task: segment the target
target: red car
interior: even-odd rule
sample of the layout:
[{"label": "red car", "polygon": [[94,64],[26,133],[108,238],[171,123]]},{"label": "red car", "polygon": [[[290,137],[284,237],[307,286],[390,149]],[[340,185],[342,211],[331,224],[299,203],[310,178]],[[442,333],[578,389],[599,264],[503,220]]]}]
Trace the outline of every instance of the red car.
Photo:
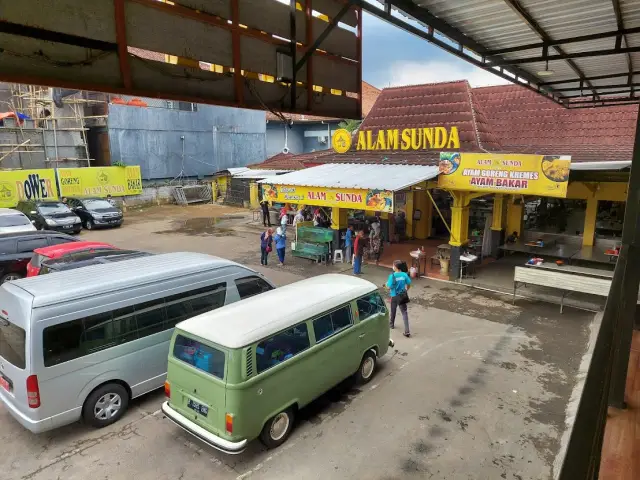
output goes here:
[{"label": "red car", "polygon": [[67,256],[77,252],[94,251],[104,251],[119,250],[119,249],[107,243],[86,241],[80,241],[39,248],[34,250],[34,254],[27,266],[27,277],[38,276],[42,262],[46,260],[59,258]]}]

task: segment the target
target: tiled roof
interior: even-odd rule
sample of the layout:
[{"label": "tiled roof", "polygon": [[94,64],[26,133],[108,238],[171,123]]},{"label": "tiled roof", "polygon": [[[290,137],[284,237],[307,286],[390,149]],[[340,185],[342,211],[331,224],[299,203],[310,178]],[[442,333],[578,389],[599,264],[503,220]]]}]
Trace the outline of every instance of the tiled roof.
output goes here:
[{"label": "tiled roof", "polygon": [[474,103],[483,109],[495,134],[499,137],[504,150],[512,152],[558,154],[572,155],[572,162],[588,161],[630,160],[634,143],[635,123],[638,107],[634,105],[583,109],[566,109],[536,93],[516,85],[473,88]]},{"label": "tiled roof", "polygon": [[500,142],[489,124],[482,108],[474,105],[473,93],[467,81],[456,82],[439,83],[383,89],[372,109],[360,128],[362,130],[397,129],[443,126],[449,128],[454,126],[458,128],[462,151],[496,150],[501,148]]},{"label": "tiled roof", "polygon": [[289,153],[279,153],[258,164],[250,165],[248,166],[252,168],[269,169],[280,170],[278,169],[289,170],[300,170],[319,163],[330,163],[317,159],[328,154],[334,154],[333,150],[326,150],[324,151],[297,155]]},{"label": "tiled roof", "polygon": [[[381,90],[363,81],[362,84],[362,106],[363,116],[367,115],[371,109],[381,91]],[[326,117],[296,114],[289,114],[287,113],[283,115],[288,119],[290,119],[295,122],[308,122],[331,121],[338,121],[343,119],[331,117]],[[277,122],[282,121],[281,118],[268,111],[265,118],[269,121],[275,121]]]}]

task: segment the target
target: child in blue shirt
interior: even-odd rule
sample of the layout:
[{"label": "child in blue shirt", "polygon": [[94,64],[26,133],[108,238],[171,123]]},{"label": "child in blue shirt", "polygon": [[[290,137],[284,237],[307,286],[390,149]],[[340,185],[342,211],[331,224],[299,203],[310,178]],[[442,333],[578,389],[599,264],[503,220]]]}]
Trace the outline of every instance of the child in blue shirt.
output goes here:
[{"label": "child in blue shirt", "polygon": [[390,326],[391,330],[395,328],[395,320],[397,309],[399,308],[403,317],[404,327],[404,331],[403,336],[410,337],[410,333],[407,306],[407,301],[403,302],[404,297],[408,301],[407,293],[411,285],[411,279],[408,274],[402,271],[400,267],[402,266],[403,262],[399,260],[395,260],[393,266],[393,271],[390,275],[385,286],[389,290],[391,299]]}]

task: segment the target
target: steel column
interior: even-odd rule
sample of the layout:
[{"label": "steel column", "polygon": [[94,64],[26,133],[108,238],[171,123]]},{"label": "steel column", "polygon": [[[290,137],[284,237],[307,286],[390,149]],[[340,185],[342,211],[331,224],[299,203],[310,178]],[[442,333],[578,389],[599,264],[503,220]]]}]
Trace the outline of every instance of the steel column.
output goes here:
[{"label": "steel column", "polygon": [[123,85],[127,89],[132,88],[132,84],[131,71],[129,61],[129,56],[127,47],[126,32],[125,7],[125,0],[114,0],[116,34],[116,36],[120,69]]}]

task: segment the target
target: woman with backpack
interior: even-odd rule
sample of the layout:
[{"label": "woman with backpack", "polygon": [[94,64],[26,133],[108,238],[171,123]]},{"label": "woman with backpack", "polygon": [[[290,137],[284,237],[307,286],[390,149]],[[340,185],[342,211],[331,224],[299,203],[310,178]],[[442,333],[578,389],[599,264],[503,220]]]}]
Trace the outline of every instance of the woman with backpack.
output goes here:
[{"label": "woman with backpack", "polygon": [[403,334],[406,338],[411,336],[409,326],[407,307],[409,302],[408,291],[411,285],[411,280],[409,275],[404,270],[407,264],[397,259],[393,264],[393,271],[390,275],[385,286],[389,290],[391,299],[390,326],[391,330],[395,328],[395,320],[397,309],[399,308],[403,318],[404,326],[404,330]]}]

